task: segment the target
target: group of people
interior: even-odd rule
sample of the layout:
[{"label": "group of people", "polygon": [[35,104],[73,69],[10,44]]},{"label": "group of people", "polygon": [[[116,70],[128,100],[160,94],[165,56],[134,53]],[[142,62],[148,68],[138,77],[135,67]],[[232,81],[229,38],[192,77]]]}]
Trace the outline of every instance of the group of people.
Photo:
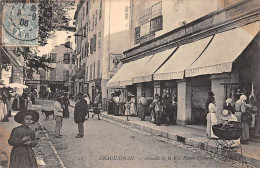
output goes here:
[{"label": "group of people", "polygon": [[216,95],[212,92],[209,92],[208,95],[209,96],[206,102],[206,106],[207,118],[207,125],[206,132],[209,138],[219,138],[213,133],[212,126],[223,123],[221,124],[226,124],[231,121],[240,122],[243,130],[240,139],[241,144],[248,144],[249,138],[249,124],[252,120],[251,119],[249,111],[252,107],[252,105],[246,103],[247,99],[246,95],[243,94],[239,95],[239,98],[235,103],[233,107],[232,101],[231,97],[227,99],[222,111],[219,113],[217,113],[217,108],[215,104],[215,100],[214,95]]},{"label": "group of people", "polygon": [[160,126],[162,122],[162,120],[163,116],[166,122],[166,126],[169,126],[172,121],[176,122],[177,112],[177,97],[173,98],[173,101],[169,96],[169,94],[165,94],[162,96],[160,96],[157,94],[156,93],[152,103],[150,105],[150,112],[151,110],[150,121],[152,122],[158,126]]},{"label": "group of people", "polygon": [[[93,107],[94,112],[92,116],[92,119],[96,114],[98,118],[99,121],[100,119],[100,114],[101,106],[100,97],[100,93],[97,93],[93,106],[91,102],[89,94],[84,94],[80,91],[77,95],[78,100],[77,101],[75,105],[74,114],[74,122],[79,125],[78,126],[78,133],[75,138],[83,138],[84,136],[84,123],[87,118],[89,118],[89,110],[91,106],[92,105]],[[55,137],[60,139],[62,135],[60,133],[62,125],[63,119],[64,118],[68,118],[69,116],[69,112],[68,107],[70,104],[68,97],[68,94],[65,93],[64,96],[58,94],[55,96],[54,109],[54,113],[56,121],[55,133]]]},{"label": "group of people", "polygon": [[131,94],[128,95],[126,101],[124,105],[125,109],[124,113],[126,117],[126,120],[129,121],[128,116],[137,116],[142,120],[140,121],[145,121],[145,115],[150,112],[150,121],[154,123],[158,126],[160,126],[162,122],[162,118],[166,119],[166,123],[167,127],[172,121],[176,120],[177,114],[177,97],[175,97],[172,101],[168,94],[164,94],[163,96],[158,96],[160,95],[156,94],[153,100],[149,105],[148,99],[145,92],[143,92],[141,97],[138,101],[138,112],[136,108],[135,96]]},{"label": "group of people", "polygon": [[7,122],[9,121],[8,117],[11,117],[11,111],[17,111],[28,110],[32,109],[32,104],[35,104],[35,95],[33,92],[27,93],[27,91],[25,91],[21,94],[19,94],[11,88],[7,87],[8,88],[4,87],[5,88],[1,88],[0,93],[0,102],[1,108],[0,106],[1,112],[1,116],[0,120],[3,122]]}]

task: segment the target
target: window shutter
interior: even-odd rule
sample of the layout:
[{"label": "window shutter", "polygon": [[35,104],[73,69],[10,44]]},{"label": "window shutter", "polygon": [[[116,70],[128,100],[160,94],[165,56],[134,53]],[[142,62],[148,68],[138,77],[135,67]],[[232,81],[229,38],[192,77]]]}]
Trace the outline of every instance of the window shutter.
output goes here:
[{"label": "window shutter", "polygon": [[93,50],[96,51],[96,34],[94,34],[93,46]]}]

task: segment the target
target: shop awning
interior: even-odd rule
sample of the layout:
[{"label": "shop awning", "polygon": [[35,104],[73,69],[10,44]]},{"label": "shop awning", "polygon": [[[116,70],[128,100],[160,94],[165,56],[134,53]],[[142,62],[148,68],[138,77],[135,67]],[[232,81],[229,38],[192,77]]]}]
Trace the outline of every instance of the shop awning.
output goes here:
[{"label": "shop awning", "polygon": [[173,52],[176,48],[177,47],[170,49],[154,54],[143,66],[142,66],[140,71],[135,75],[133,79],[133,83],[137,83],[146,82],[152,81],[152,76],[157,69],[165,62],[165,60],[171,56]]},{"label": "shop awning", "polygon": [[133,77],[139,73],[142,69],[142,68],[145,64],[151,57],[152,56],[147,56],[149,57],[146,57],[124,64],[117,72],[107,83],[107,87],[121,87],[134,84],[133,83],[133,80],[132,82]]},{"label": "shop awning", "polygon": [[185,77],[191,77],[200,75],[213,74],[228,72],[231,72],[232,68],[232,64],[236,59],[244,50],[258,33],[260,28],[259,26],[259,22],[251,24],[242,27],[231,30],[218,34],[216,34],[209,46],[201,56],[185,71]]},{"label": "shop awning", "polygon": [[[5,48],[6,47],[1,46],[2,51],[3,51],[6,56],[7,57],[8,57],[11,62],[14,66],[19,67],[23,65],[18,61],[18,60],[16,56],[12,51]],[[2,53],[1,55],[3,55]]]},{"label": "shop awning", "polygon": [[154,73],[154,80],[166,80],[179,79],[183,79],[184,75],[184,70],[188,68],[201,54],[206,48],[212,38],[212,36],[210,36],[210,37],[193,42],[180,46],[177,50],[172,56],[159,70]]}]

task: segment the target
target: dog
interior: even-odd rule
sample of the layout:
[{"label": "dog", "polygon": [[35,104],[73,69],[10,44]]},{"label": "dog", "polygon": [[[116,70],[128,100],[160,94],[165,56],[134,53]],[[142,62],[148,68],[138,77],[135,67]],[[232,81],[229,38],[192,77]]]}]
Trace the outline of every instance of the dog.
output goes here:
[{"label": "dog", "polygon": [[42,109],[42,114],[45,114],[46,117],[45,120],[48,120],[50,115],[52,115],[53,117],[53,121],[55,118],[54,117],[54,110],[50,110],[50,111]]}]

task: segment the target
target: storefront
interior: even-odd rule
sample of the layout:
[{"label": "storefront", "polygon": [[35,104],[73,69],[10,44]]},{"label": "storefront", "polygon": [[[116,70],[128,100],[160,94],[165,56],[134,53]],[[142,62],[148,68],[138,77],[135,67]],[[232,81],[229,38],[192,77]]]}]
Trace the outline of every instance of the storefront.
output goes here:
[{"label": "storefront", "polygon": [[259,45],[259,15],[252,13],[245,17],[244,14],[248,11],[243,8],[245,3],[241,4],[241,12],[236,15],[241,15],[240,20],[229,21],[229,18],[221,18],[223,12],[228,16],[235,6],[208,15],[159,37],[128,50],[124,52],[125,58],[121,61],[124,63],[122,67],[109,81],[107,87],[120,86],[124,86],[139,99],[144,91],[150,99],[156,94],[162,95],[166,92],[172,96],[177,96],[177,100],[178,104],[177,109],[177,124],[181,125],[192,124],[205,125],[206,121],[205,105],[208,94],[211,90],[215,95],[215,99],[219,114],[221,112],[227,98],[231,97],[234,103],[237,99],[237,91],[245,89],[247,96],[251,94],[257,94],[259,85]]}]

